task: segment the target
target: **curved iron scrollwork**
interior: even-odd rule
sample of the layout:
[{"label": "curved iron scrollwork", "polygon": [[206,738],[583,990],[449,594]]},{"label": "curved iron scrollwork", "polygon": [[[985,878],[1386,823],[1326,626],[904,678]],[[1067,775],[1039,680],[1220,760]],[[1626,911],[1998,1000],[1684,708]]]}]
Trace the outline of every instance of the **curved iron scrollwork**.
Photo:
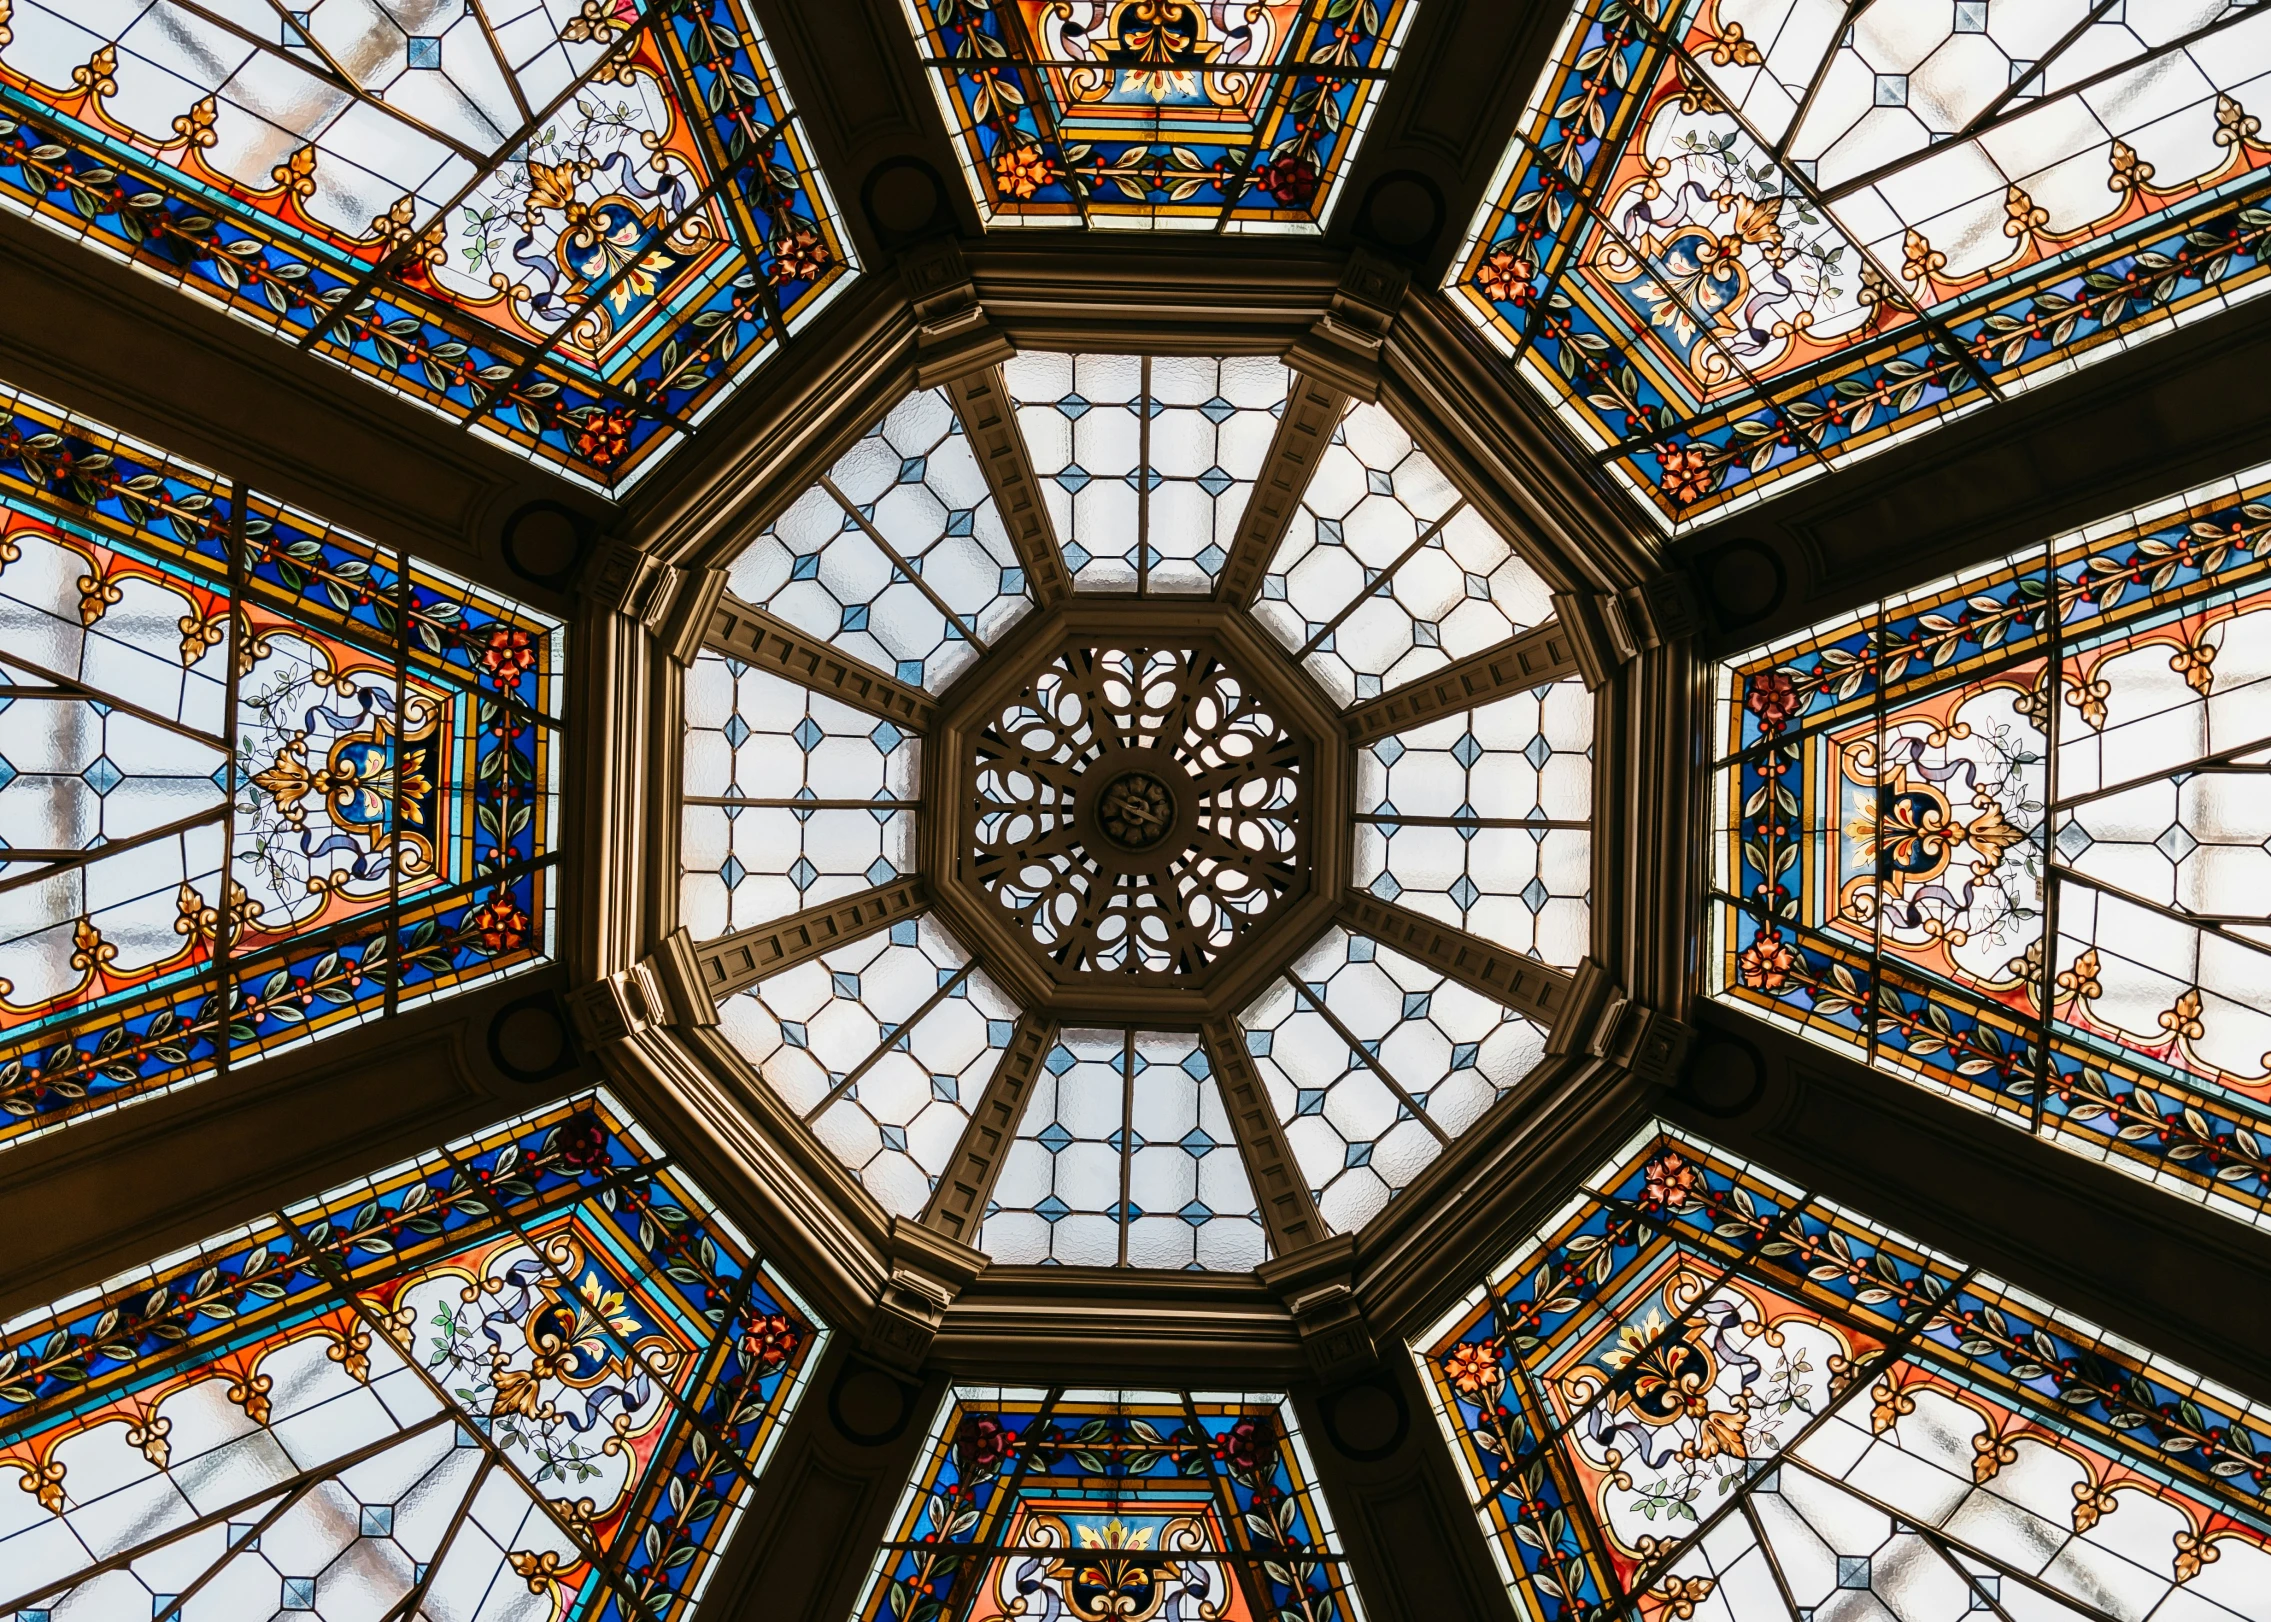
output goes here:
[{"label": "curved iron scrollwork", "polygon": [[977,810],[971,875],[1062,969],[1163,978],[1192,974],[1213,962],[1295,886],[1307,842],[1303,829],[1305,744],[1282,723],[1259,689],[1209,648],[1098,645],[1064,648],[1010,699],[975,739]]}]

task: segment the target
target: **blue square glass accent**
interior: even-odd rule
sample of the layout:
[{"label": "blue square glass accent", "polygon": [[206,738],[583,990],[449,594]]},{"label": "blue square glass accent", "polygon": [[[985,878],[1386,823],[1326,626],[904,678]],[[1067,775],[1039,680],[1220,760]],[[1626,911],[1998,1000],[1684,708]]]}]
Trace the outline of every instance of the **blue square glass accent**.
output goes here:
[{"label": "blue square glass accent", "polygon": [[1064,560],[1068,571],[1076,575],[1084,569],[1093,561],[1093,555],[1087,549],[1076,542],[1066,542],[1062,549]]},{"label": "blue square glass accent", "polygon": [[1372,1156],[1374,1146],[1370,1143],[1347,1145],[1344,1152],[1344,1170],[1368,1166]]},{"label": "blue square glass accent", "polygon": [[811,887],[819,875],[816,867],[807,858],[800,855],[797,860],[787,871],[787,875],[800,894]]},{"label": "blue square glass accent", "polygon": [[1035,1208],[1035,1212],[1045,1221],[1053,1224],[1069,1214],[1072,1209],[1053,1193],[1040,1200]]},{"label": "blue square glass accent", "polygon": [[1375,469],[1367,469],[1366,478],[1368,492],[1376,495],[1391,496],[1395,493],[1392,476],[1387,472]]},{"label": "blue square glass accent", "polygon": [[1874,81],[1874,105],[1880,107],[1902,107],[1908,104],[1908,76],[1903,74],[1877,74]]},{"label": "blue square glass accent", "polygon": [[81,774],[83,778],[98,796],[105,796],[123,780],[125,774],[104,754],[97,757]]},{"label": "blue square glass accent", "polygon": [[1207,546],[1201,549],[1193,561],[1209,576],[1217,575],[1227,560],[1227,554],[1221,547],[1210,542]]},{"label": "blue square glass accent", "polygon": [[895,1125],[883,1125],[878,1129],[884,1148],[903,1153],[907,1150],[907,1139],[904,1129]]},{"label": "blue square glass accent", "polygon": [[1196,408],[1211,422],[1218,426],[1235,414],[1237,408],[1219,394]]},{"label": "blue square glass accent", "polygon": [[260,1546],[260,1540],[254,1529],[254,1523],[233,1523],[226,1524],[226,1546],[230,1549],[257,1550]]},{"label": "blue square glass accent", "polygon": [[915,946],[918,941],[919,923],[914,920],[902,920],[891,927],[889,939],[891,944],[897,946]]},{"label": "blue square glass accent", "polygon": [[927,469],[927,457],[914,457],[903,460],[898,475],[897,482],[902,484],[919,483],[924,479]]},{"label": "blue square glass accent", "polygon": [[1533,877],[1520,893],[1520,898],[1527,909],[1534,914],[1540,911],[1549,898],[1549,894],[1541,880]]},{"label": "blue square glass accent", "polygon": [[1398,737],[1391,736],[1373,745],[1372,750],[1377,761],[1384,767],[1393,767],[1405,752],[1405,746]]},{"label": "blue square glass accent", "polygon": [[1967,1609],[1974,1612],[1994,1610],[1996,1603],[2001,1597],[2001,1577],[1999,1573],[1969,1574],[1970,1589]]},{"label": "blue square glass accent", "polygon": [[791,1047],[802,1049],[808,1047],[809,1041],[806,1024],[800,1021],[782,1021],[780,1028],[784,1042]]},{"label": "blue square glass accent", "polygon": [[881,753],[888,754],[898,748],[905,738],[905,734],[891,722],[883,721],[871,732],[870,739]]},{"label": "blue square glass accent", "polygon": [[407,66],[415,70],[439,71],[442,66],[442,39],[437,36],[408,36],[407,41]]},{"label": "blue square glass accent", "polygon": [[1067,395],[1056,402],[1057,409],[1069,419],[1076,421],[1091,408],[1090,402],[1076,392]]},{"label": "blue square glass accent", "polygon": [[1479,1056],[1479,1043],[1459,1043],[1454,1045],[1451,1056],[1450,1067],[1454,1071],[1475,1065]]},{"label": "blue square glass accent", "polygon": [[1869,1556],[1841,1555],[1837,1556],[1837,1586],[1842,1589],[1868,1589],[1871,1584],[1871,1560]]},{"label": "blue square glass accent", "polygon": [[731,748],[738,749],[751,735],[751,729],[745,719],[738,712],[730,716],[722,730]]},{"label": "blue square glass accent", "polygon": [[1211,1208],[1195,1198],[1175,1212],[1194,1228],[1201,1226],[1215,1215]]},{"label": "blue square glass accent", "polygon": [[1956,0],[1952,32],[1978,34],[1988,32],[1988,0]]},{"label": "blue square glass accent", "polygon": [[839,629],[844,631],[867,630],[869,620],[869,610],[866,604],[845,606],[842,612]]},{"label": "blue square glass accent", "polygon": [[1053,1121],[1036,1136],[1036,1141],[1051,1155],[1059,1153],[1075,1141],[1071,1133],[1059,1122]]},{"label": "blue square glass accent", "polygon": [[1303,1088],[1297,1091],[1296,1117],[1319,1116],[1323,1113],[1327,1093],[1326,1089]]},{"label": "blue square glass accent", "polygon": [[925,666],[922,660],[901,660],[897,662],[895,673],[898,680],[913,686],[921,686],[925,678]]},{"label": "blue square glass accent", "polygon": [[1069,494],[1076,494],[1092,481],[1092,476],[1076,463],[1071,463],[1054,475],[1056,482]]},{"label": "blue square glass accent", "polygon": [[1014,1031],[1014,1021],[1002,1019],[989,1019],[987,1023],[989,1048],[1005,1048],[1012,1038]]},{"label": "blue square glass accent", "polygon": [[[1374,961],[1377,949],[1376,943],[1368,936],[1351,936],[1347,942],[1346,957],[1349,962],[1369,962]],[[1323,987],[1316,988],[1321,999],[1323,994]]]},{"label": "blue square glass accent", "polygon": [[1062,1076],[1077,1063],[1075,1056],[1066,1048],[1060,1045],[1052,1048],[1043,1065],[1054,1075]]},{"label": "blue square glass accent", "polygon": [[1480,898],[1481,893],[1470,877],[1463,875],[1449,887],[1448,895],[1462,911],[1471,910]]},{"label": "blue square glass accent", "polygon": [[1195,1048],[1180,1062],[1180,1068],[1194,1080],[1202,1080],[1211,1075],[1211,1064],[1204,1048]]},{"label": "blue square glass accent", "polygon": [[1471,768],[1481,756],[1483,749],[1479,742],[1471,732],[1465,732],[1454,744],[1450,752],[1455,760],[1464,768]]},{"label": "blue square glass accent", "polygon": [[366,1537],[386,1537],[392,1535],[394,1520],[394,1511],[392,1505],[366,1505],[361,1507],[359,1517],[359,1534]]},{"label": "blue square glass accent", "polygon": [[1400,897],[1402,889],[1400,882],[1390,872],[1382,871],[1367,888],[1376,898],[1393,903]]},{"label": "blue square glass accent", "polygon": [[809,752],[825,739],[826,734],[817,722],[809,715],[800,721],[791,734],[802,750]]},{"label": "blue square glass accent", "polygon": [[719,869],[719,876],[729,891],[737,888],[747,875],[746,870],[735,855],[729,854]]},{"label": "blue square glass accent", "polygon": [[947,1102],[958,1102],[959,1093],[957,1077],[949,1074],[933,1074],[930,1079],[931,1089],[934,1099]]},{"label": "blue square glass accent", "polygon": [[1221,1145],[1202,1129],[1194,1127],[1178,1141],[1178,1145],[1195,1158],[1201,1158]]},{"label": "blue square glass accent", "polygon": [[286,1577],[282,1578],[281,1587],[282,1591],[281,1608],[287,1610],[314,1610],[316,1581],[313,1577]]},{"label": "blue square glass accent", "polygon": [[790,580],[808,580],[817,579],[820,571],[821,558],[818,552],[797,555],[792,561]]},{"label": "blue square glass accent", "polygon": [[1010,596],[1026,595],[1028,590],[1024,570],[1020,567],[1005,567],[1000,570],[998,589],[1001,595]]},{"label": "blue square glass accent", "polygon": [[861,978],[856,972],[844,971],[834,971],[831,975],[831,990],[835,996],[856,999],[861,996]]},{"label": "blue square glass accent", "polygon": [[889,882],[898,876],[894,865],[886,858],[878,857],[865,872],[864,876],[871,885],[881,885]]},{"label": "blue square glass accent", "polygon": [[1196,483],[1211,497],[1219,497],[1236,482],[1230,474],[1219,466],[1213,466],[1198,476]]}]

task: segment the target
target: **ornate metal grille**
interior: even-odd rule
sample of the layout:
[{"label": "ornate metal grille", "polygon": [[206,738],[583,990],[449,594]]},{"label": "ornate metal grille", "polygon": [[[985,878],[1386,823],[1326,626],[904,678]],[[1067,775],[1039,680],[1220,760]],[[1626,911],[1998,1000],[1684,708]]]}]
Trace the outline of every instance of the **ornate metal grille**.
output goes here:
[{"label": "ornate metal grille", "polygon": [[971,875],[1062,969],[1162,977],[1191,974],[1212,963],[1294,886],[1303,849],[1305,746],[1272,711],[1259,690],[1209,647],[1101,646],[1065,648],[1009,701],[975,738],[976,808]]}]

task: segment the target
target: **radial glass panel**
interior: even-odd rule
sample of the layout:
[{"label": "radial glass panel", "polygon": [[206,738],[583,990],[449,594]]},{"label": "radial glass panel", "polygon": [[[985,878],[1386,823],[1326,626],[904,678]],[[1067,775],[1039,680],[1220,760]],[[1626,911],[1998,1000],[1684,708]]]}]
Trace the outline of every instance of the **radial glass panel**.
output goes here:
[{"label": "radial glass panel", "polygon": [[740,1517],[828,1333],[739,1233],[604,1094],[588,1094],[456,1143],[141,1268],[0,1329],[0,1470],[24,1489],[0,1494],[0,1615],[231,1622],[265,1616],[686,1618]]},{"label": "radial glass panel", "polygon": [[0,393],[0,1027],[0,1143],[141,1098],[544,959],[551,948],[562,631],[550,618],[23,394]]},{"label": "radial glass panel", "polygon": [[1445,285],[1622,484],[1667,526],[1685,525],[2049,379],[2258,292],[2271,233],[2260,110],[2271,103],[2271,13],[2231,0],[1965,0],[1840,6],[1810,0],[1579,0]]},{"label": "radial glass panel", "polygon": [[1625,1616],[1735,1622],[1803,1622],[1808,1617],[1934,1622],[2254,1622],[2271,1590],[2271,1413],[2122,1339],[1661,1124],[1644,1131],[1412,1347],[1416,1362],[1521,1616],[1541,1622]]},{"label": "radial glass panel", "polygon": [[1728,662],[1721,670],[1712,969],[1719,997],[2245,1221],[2264,1224],[2271,1209],[2271,846],[2263,793],[2271,767],[2271,604],[2260,551],[2271,528],[2271,468],[2259,468],[1862,611]]},{"label": "radial glass panel", "polygon": [[1414,0],[1262,0],[1234,7],[1181,0],[902,0],[972,194],[986,224],[1313,233],[1324,225],[1417,6]]},{"label": "radial glass panel", "polygon": [[619,491],[652,466],[848,277],[851,252],[760,33],[739,0],[649,6],[638,0],[316,0],[159,0],[153,5],[22,0],[0,46],[0,202],[595,487]]},{"label": "radial glass panel", "polygon": [[1224,1622],[1362,1622],[1362,1612],[1290,1402],[1276,1394],[959,1387],[951,1388],[875,1563],[855,1622],[977,1622],[1006,1617],[1206,1618]]}]

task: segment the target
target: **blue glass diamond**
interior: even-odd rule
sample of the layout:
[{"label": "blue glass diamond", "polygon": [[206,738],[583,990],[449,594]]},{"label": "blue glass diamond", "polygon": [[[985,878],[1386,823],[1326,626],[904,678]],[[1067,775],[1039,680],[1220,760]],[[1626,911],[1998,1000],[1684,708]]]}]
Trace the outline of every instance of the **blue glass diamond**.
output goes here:
[{"label": "blue glass diamond", "polygon": [[1378,674],[1359,672],[1354,677],[1354,697],[1358,701],[1379,697],[1385,688],[1382,679]]},{"label": "blue glass diamond", "polygon": [[1520,893],[1520,898],[1525,906],[1535,914],[1539,911],[1549,898],[1549,892],[1540,880],[1533,877]]},{"label": "blue glass diamond", "polygon": [[[210,780],[224,793],[231,793],[231,776],[228,764],[224,763],[210,774]],[[4,788],[15,775],[13,767],[0,756],[0,788]]]},{"label": "blue glass diamond", "polygon": [[793,559],[790,580],[808,580],[817,579],[820,570],[821,558],[818,552],[799,554]]},{"label": "blue glass diamond", "polygon": [[1348,1144],[1344,1151],[1344,1169],[1362,1167],[1369,1164],[1373,1151],[1373,1144]]},{"label": "blue glass diamond", "polygon": [[944,534],[951,537],[967,537],[974,533],[975,509],[957,509],[949,512]]},{"label": "blue glass diamond", "polygon": [[[0,756],[0,789],[4,789],[18,774],[4,756]],[[216,785],[227,791],[226,766],[215,771]]]},{"label": "blue glass diamond", "polygon": [[1184,1072],[1195,1080],[1202,1080],[1211,1075],[1211,1065],[1204,1048],[1195,1048],[1180,1062],[1180,1067]]},{"label": "blue glass diamond", "polygon": [[1316,523],[1316,538],[1319,545],[1344,545],[1344,532],[1341,522],[1333,519],[1319,518]]},{"label": "blue glass diamond", "polygon": [[1412,623],[1411,636],[1413,646],[1433,648],[1442,646],[1440,628],[1432,621],[1416,620]]},{"label": "blue glass diamond", "polygon": [[1235,481],[1229,473],[1218,465],[1210,468],[1197,477],[1196,483],[1211,497],[1218,497],[1233,486]]},{"label": "blue glass diamond", "polygon": [[1215,1214],[1209,1206],[1194,1198],[1183,1206],[1175,1213],[1195,1228],[1212,1219]]},{"label": "blue glass diamond", "polygon": [[925,680],[925,666],[922,660],[901,660],[897,662],[895,673],[898,681],[920,687]]},{"label": "blue glass diamond", "polygon": [[1367,887],[1370,892],[1382,901],[1395,902],[1400,896],[1403,887],[1393,874],[1384,870]]},{"label": "blue glass diamond", "polygon": [[309,1611],[315,1608],[316,1578],[285,1576],[281,1583],[281,1609]]},{"label": "blue glass diamond", "polygon": [[932,1096],[937,1100],[948,1102],[958,1102],[959,1095],[958,1080],[955,1076],[946,1074],[934,1074],[930,1077]]},{"label": "blue glass diamond", "polygon": [[864,876],[871,885],[881,885],[889,882],[898,876],[895,866],[887,858],[879,857],[865,870]]},{"label": "blue glass diamond", "polygon": [[1069,494],[1076,494],[1092,481],[1092,476],[1077,464],[1073,462],[1053,476],[1061,487]]},{"label": "blue glass diamond", "polygon": [[879,1135],[885,1149],[905,1153],[908,1145],[905,1129],[895,1125],[884,1125],[879,1128]]},{"label": "blue glass diamond", "polygon": [[870,739],[881,753],[888,754],[899,747],[906,735],[892,723],[885,721],[880,723],[870,734]]},{"label": "blue glass diamond", "polygon": [[1481,745],[1471,732],[1466,732],[1455,742],[1450,751],[1453,757],[1464,768],[1471,768],[1483,752]]},{"label": "blue glass diamond", "polygon": [[839,629],[843,631],[867,630],[869,621],[869,610],[866,604],[846,606],[842,612]]},{"label": "blue glass diamond", "polygon": [[1265,1030],[1249,1030],[1246,1034],[1246,1045],[1249,1053],[1256,1056],[1267,1056],[1272,1052],[1273,1032]]},{"label": "blue glass diamond", "polygon": [[809,715],[801,720],[791,735],[802,750],[809,752],[817,747],[826,737],[825,730]]},{"label": "blue glass diamond", "polygon": [[1237,408],[1221,396],[1218,395],[1196,407],[1208,420],[1218,426],[1234,414]]},{"label": "blue glass diamond", "polygon": [[831,990],[836,997],[858,999],[861,995],[861,977],[857,972],[835,971],[831,975]]},{"label": "blue glass diamond", "polygon": [[1057,1154],[1075,1141],[1070,1131],[1059,1122],[1053,1121],[1036,1136],[1036,1140],[1048,1153]]},{"label": "blue glass diamond", "polygon": [[1326,1090],[1314,1088],[1297,1089],[1297,1105],[1295,1113],[1297,1117],[1322,1115],[1326,1100]]},{"label": "blue glass diamond", "polygon": [[2001,1578],[1999,1573],[1969,1573],[1971,1588],[1967,1610],[1974,1612],[1992,1611],[2002,1596],[2000,1585]]},{"label": "blue glass diamond", "polygon": [[1178,1146],[1196,1158],[1201,1158],[1221,1146],[1201,1128],[1195,1127],[1178,1140]]},{"label": "blue glass diamond", "polygon": [[1490,596],[1490,588],[1487,578],[1468,572],[1464,577],[1466,597],[1487,600]]},{"label": "blue glass diamond", "polygon": [[124,775],[105,753],[97,757],[81,775],[98,796],[105,796],[124,779]]},{"label": "blue glass diamond", "polygon": [[1542,770],[1552,754],[1551,746],[1540,733],[1534,736],[1524,748],[1523,752],[1524,756],[1535,770]]},{"label": "blue glass diamond", "polygon": [[1076,575],[1086,568],[1089,563],[1093,561],[1093,555],[1083,546],[1076,542],[1067,542],[1062,549],[1065,562],[1068,570]]},{"label": "blue glass diamond", "polygon": [[384,1537],[392,1535],[394,1514],[392,1505],[361,1506],[359,1517],[359,1534],[366,1537]]},{"label": "blue glass diamond", "polygon": [[1006,1019],[989,1019],[987,1023],[988,1037],[988,1046],[994,1048],[1006,1048],[1014,1033],[1014,1022]]},{"label": "blue glass diamond", "polygon": [[1406,992],[1403,997],[1402,1010],[1402,1018],[1406,1020],[1425,1018],[1430,1012],[1432,992]]},{"label": "blue glass diamond", "polygon": [[1267,574],[1264,578],[1260,595],[1261,600],[1270,601],[1283,601],[1287,599],[1287,583],[1284,574]]},{"label": "blue glass diamond", "polygon": [[1399,738],[1391,736],[1376,743],[1372,747],[1375,758],[1383,767],[1393,767],[1406,751],[1405,746]]},{"label": "blue glass diamond", "polygon": [[1476,1063],[1479,1055],[1479,1044],[1471,1043],[1459,1043],[1454,1045],[1451,1056],[1450,1069],[1455,1070],[1471,1067]]},{"label": "blue glass diamond", "polygon": [[738,712],[730,716],[722,731],[731,748],[738,749],[751,736],[751,728]]},{"label": "blue glass diamond", "polygon": [[1105,1214],[1117,1222],[1130,1222],[1144,1215],[1143,1209],[1131,1202],[1114,1203]]},{"label": "blue glass diamond", "polygon": [[729,891],[737,888],[747,875],[747,871],[735,855],[729,854],[719,869],[719,876]]},{"label": "blue glass diamond", "polygon": [[1053,1193],[1040,1200],[1035,1208],[1035,1213],[1051,1224],[1070,1214],[1071,1208]]},{"label": "blue glass diamond", "polygon": [[1147,467],[1139,470],[1133,470],[1122,476],[1122,480],[1132,489],[1143,490],[1156,489],[1163,480],[1163,476],[1154,468]]},{"label": "blue glass diamond", "polygon": [[783,1040],[789,1046],[800,1049],[807,1048],[809,1044],[806,1025],[800,1021],[782,1021],[780,1027]]},{"label": "blue glass diamond", "polygon": [[925,476],[927,468],[927,457],[913,457],[902,461],[896,482],[904,484],[921,482]]},{"label": "blue glass diamond", "polygon": [[1480,897],[1481,892],[1469,876],[1463,875],[1449,888],[1448,895],[1462,911],[1472,909]]},{"label": "blue glass diamond", "polygon": [[1091,408],[1091,403],[1076,392],[1067,395],[1055,403],[1057,409],[1070,419],[1077,420]]},{"label": "blue glass diamond", "polygon": [[407,41],[407,67],[413,70],[436,71],[442,69],[442,38],[435,36],[408,36]]},{"label": "blue glass diamond", "polygon": [[788,869],[787,875],[800,893],[808,889],[816,880],[819,875],[817,868],[806,858],[802,856]]},{"label": "blue glass diamond", "polygon": [[1210,543],[1196,555],[1194,562],[1210,576],[1218,574],[1228,556],[1220,546]]},{"label": "blue glass diamond", "polygon": [[889,937],[891,944],[895,946],[915,946],[919,938],[919,922],[912,920],[903,920],[892,925]]},{"label": "blue glass diamond", "polygon": [[1390,474],[1381,470],[1367,469],[1366,480],[1369,493],[1377,495],[1394,495],[1394,484]]},{"label": "blue glass diamond", "polygon": [[1024,570],[1020,567],[1008,567],[1000,569],[998,589],[1001,595],[1010,596],[1026,595],[1028,590]]},{"label": "blue glass diamond", "polygon": [[260,1540],[255,1531],[255,1524],[248,1522],[231,1522],[226,1524],[225,1535],[225,1546],[230,1549],[241,1549],[249,1552],[259,1550]]},{"label": "blue glass diamond", "polygon": [[1045,1060],[1044,1065],[1052,1074],[1061,1076],[1071,1069],[1078,1062],[1073,1054],[1065,1047],[1060,1045],[1053,1048]]},{"label": "blue glass diamond", "polygon": [[[1346,957],[1349,962],[1370,962],[1375,959],[1377,947],[1375,942],[1367,936],[1351,936],[1347,942]],[[1318,987],[1318,992],[1322,997],[1322,987]]]},{"label": "blue glass diamond", "polygon": [[1871,1557],[1864,1555],[1860,1556],[1840,1554],[1837,1558],[1837,1586],[1841,1589],[1869,1589],[1872,1580]]}]

